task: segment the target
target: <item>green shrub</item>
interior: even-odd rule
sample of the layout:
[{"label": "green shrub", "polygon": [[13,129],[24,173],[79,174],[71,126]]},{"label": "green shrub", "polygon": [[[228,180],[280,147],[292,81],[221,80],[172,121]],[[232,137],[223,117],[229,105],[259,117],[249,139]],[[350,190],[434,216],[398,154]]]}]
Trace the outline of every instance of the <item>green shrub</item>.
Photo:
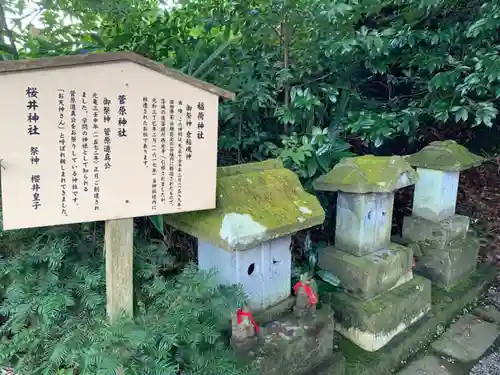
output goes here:
[{"label": "green shrub", "polygon": [[63,369],[77,369],[80,375],[113,375],[120,366],[128,374],[177,374],[179,369],[185,374],[250,374],[252,369],[239,366],[220,332],[228,320],[230,312],[241,302],[243,295],[236,287],[224,288],[216,285],[211,274],[199,272],[194,266],[188,266],[179,275],[165,276],[165,270],[173,260],[164,245],[147,243],[139,238],[135,240],[134,270],[135,316],[133,320],[122,319],[112,326],[106,322],[105,263],[103,252],[103,230],[99,223],[15,231],[0,231],[1,254],[0,274],[3,297],[0,312],[7,320],[0,328],[0,364],[14,367],[17,373],[25,375],[56,374]]}]

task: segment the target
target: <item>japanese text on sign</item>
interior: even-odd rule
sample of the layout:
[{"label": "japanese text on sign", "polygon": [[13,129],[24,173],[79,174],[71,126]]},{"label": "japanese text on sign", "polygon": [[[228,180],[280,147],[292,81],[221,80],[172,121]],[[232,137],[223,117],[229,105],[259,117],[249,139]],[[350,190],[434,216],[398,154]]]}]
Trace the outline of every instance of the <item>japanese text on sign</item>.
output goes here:
[{"label": "japanese text on sign", "polygon": [[[8,87],[9,95],[0,93],[6,108],[10,108],[7,121],[0,124],[3,136],[0,142],[2,153],[2,182],[4,229],[11,229],[173,213],[214,207],[215,197],[217,118],[218,96],[212,93],[195,88],[166,76],[167,84],[157,85],[158,73],[131,66],[110,70],[115,63],[95,67],[87,66],[76,69],[59,68],[45,70],[44,74],[20,73],[2,75],[2,84]],[[86,79],[78,71],[91,71],[93,80]],[[155,79],[144,79],[144,74]]]},{"label": "japanese text on sign", "polygon": [[[38,123],[40,118],[37,112],[36,112],[39,107],[38,102],[38,89],[35,87],[28,87],[26,90],[26,95],[28,98],[27,108],[29,112],[27,116],[28,126],[28,134],[31,136],[40,136],[40,131]],[[38,210],[41,205],[40,192],[40,175],[36,174],[31,174],[32,190],[32,206],[34,210]],[[40,161],[40,149],[36,142],[35,145],[30,147],[30,160],[31,164],[37,166]]]}]

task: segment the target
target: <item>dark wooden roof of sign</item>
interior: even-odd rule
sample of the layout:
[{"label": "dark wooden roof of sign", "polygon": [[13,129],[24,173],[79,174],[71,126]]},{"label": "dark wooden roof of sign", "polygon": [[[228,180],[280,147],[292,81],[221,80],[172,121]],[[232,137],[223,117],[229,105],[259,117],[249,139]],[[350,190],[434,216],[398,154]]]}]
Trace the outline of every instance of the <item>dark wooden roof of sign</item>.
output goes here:
[{"label": "dark wooden roof of sign", "polygon": [[234,100],[235,94],[205,82],[184,74],[178,71],[139,55],[132,52],[109,52],[105,53],[92,53],[88,54],[54,57],[48,58],[4,61],[0,63],[0,74],[39,69],[59,68],[82,65],[93,64],[108,63],[122,61],[128,61],[133,62],[177,80],[181,81],[224,98]]}]

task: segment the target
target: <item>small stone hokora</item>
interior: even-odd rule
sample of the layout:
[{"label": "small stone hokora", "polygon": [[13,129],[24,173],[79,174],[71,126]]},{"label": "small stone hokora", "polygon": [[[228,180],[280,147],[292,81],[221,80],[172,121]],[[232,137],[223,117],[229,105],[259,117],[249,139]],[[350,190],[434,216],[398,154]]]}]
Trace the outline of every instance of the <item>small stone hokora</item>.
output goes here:
[{"label": "small stone hokora", "polygon": [[308,316],[311,317],[315,315],[316,309],[316,305],[318,301],[318,297],[317,286],[315,280],[307,273],[305,273],[300,276],[300,280],[296,283],[294,287],[295,297],[295,304],[293,308],[294,315],[300,318]]},{"label": "small stone hokora", "polygon": [[256,324],[250,311],[246,305],[236,311],[232,318],[232,339],[240,341],[249,339],[256,336],[256,334],[258,331],[258,327]]}]

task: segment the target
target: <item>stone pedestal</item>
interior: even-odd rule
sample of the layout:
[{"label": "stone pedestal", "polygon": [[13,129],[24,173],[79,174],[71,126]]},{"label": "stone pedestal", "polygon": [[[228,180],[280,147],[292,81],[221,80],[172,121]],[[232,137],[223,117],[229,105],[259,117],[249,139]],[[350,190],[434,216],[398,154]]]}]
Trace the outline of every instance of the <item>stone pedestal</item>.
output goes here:
[{"label": "stone pedestal", "polygon": [[376,157],[368,156],[345,159],[326,175],[315,182],[315,189],[334,191],[339,191],[337,203],[337,223],[334,246],[321,249],[318,255],[318,266],[336,275],[341,281],[344,291],[329,296],[330,302],[336,313],[336,330],[366,351],[376,351],[383,347],[397,335],[424,316],[430,309],[431,301],[430,282],[422,277],[412,277],[413,253],[411,248],[392,243],[390,239],[394,194],[395,190],[415,183],[418,177],[416,173],[406,161],[400,157]]},{"label": "stone pedestal", "polygon": [[318,255],[318,260],[321,268],[328,270],[339,277],[346,292],[357,298],[366,299],[371,299],[379,295],[385,291],[389,290],[411,280],[413,275],[412,268],[413,259],[411,250],[407,247],[395,244],[390,244],[387,248],[362,256],[356,256],[338,250],[333,247],[328,247],[321,250]]},{"label": "stone pedestal", "polygon": [[232,341],[232,346],[238,356],[243,360],[252,361],[259,370],[261,375],[306,375],[322,371],[326,374],[333,375],[345,375],[345,359],[334,347],[335,324],[331,308],[327,305],[317,309],[313,318],[299,318],[292,311],[292,307],[295,303],[295,298],[290,297],[274,306],[255,315],[256,322],[268,322],[260,325],[259,333],[255,336],[248,339],[246,344]]},{"label": "stone pedestal", "polygon": [[371,352],[379,350],[389,343],[392,339],[421,318],[431,310],[431,284],[428,279],[418,276],[414,276],[411,281],[407,282],[396,288],[385,292],[376,298],[369,300],[361,300],[349,294],[340,292],[328,295],[329,301],[332,306],[336,306],[335,317],[338,322],[335,327],[337,331],[363,349]]},{"label": "stone pedestal", "polygon": [[261,375],[304,374],[311,373],[312,370],[333,358],[334,319],[332,311],[327,307],[318,310],[315,324],[306,325],[291,313],[285,314],[278,320],[272,321],[263,327],[262,344],[257,352],[255,360],[259,365]]},{"label": "stone pedestal", "polygon": [[[497,275],[496,267],[482,264],[476,270],[469,278],[465,279],[449,292],[439,288],[432,288],[432,310],[416,323],[397,336],[387,345],[376,352],[369,352],[355,346],[344,337],[336,337],[335,345],[341,348],[347,363],[347,375],[385,375],[396,374],[395,370],[400,369],[403,365],[414,357],[417,352],[423,350],[436,339],[435,333],[441,331],[446,324],[462,313],[464,308],[468,306],[479,296],[484,292]],[[341,302],[336,300],[331,303],[340,306]],[[424,375],[424,373],[417,372],[413,374]],[[429,372],[425,375],[438,375]],[[331,375],[329,372],[321,375]],[[415,276],[414,281],[419,276]],[[431,283],[427,280],[427,285]]]},{"label": "stone pedestal", "polygon": [[470,217],[459,215],[453,215],[439,222],[434,222],[420,217],[416,216],[408,216],[403,219],[402,237],[412,242],[420,243],[424,243],[437,249],[444,249],[454,242],[465,238],[468,232],[470,224]]},{"label": "stone pedestal", "polygon": [[465,277],[469,276],[476,268],[479,249],[479,243],[477,239],[468,233],[470,218],[459,215],[454,215],[437,223],[414,216],[405,217],[403,224],[403,240],[410,243],[417,256],[417,271],[431,280],[435,285],[445,289],[450,289]]},{"label": "stone pedestal", "polygon": [[410,164],[416,167],[420,178],[415,187],[415,191],[412,216],[404,218],[402,235],[402,239],[414,249],[417,260],[417,271],[428,278],[437,286],[449,290],[463,278],[471,274],[476,268],[479,249],[479,243],[469,232],[470,218],[455,214],[459,176],[460,171],[476,166],[482,162],[482,158],[471,153],[463,147],[452,141],[443,142],[434,142],[417,153],[406,158]]}]

